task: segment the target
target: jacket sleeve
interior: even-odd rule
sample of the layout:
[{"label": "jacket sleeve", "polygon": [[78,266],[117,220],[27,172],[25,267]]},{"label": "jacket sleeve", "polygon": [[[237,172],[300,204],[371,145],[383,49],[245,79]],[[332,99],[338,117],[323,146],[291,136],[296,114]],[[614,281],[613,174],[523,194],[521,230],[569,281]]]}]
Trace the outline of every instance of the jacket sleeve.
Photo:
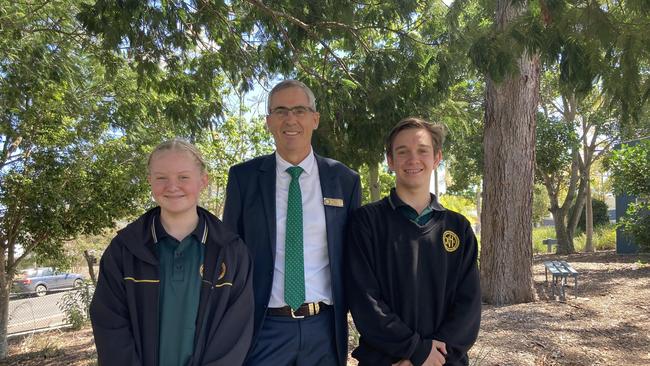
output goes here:
[{"label": "jacket sleeve", "polygon": [[459,280],[456,285],[455,296],[447,314],[439,328],[435,338],[446,343],[448,352],[447,359],[448,363],[462,360],[477,338],[479,332],[481,313],[481,297],[477,256],[478,258],[478,243],[469,223],[467,223],[462,244],[465,248],[464,258],[461,263]]},{"label": "jacket sleeve", "polygon": [[233,280],[228,306],[221,320],[213,324],[214,328],[210,332],[209,340],[205,346],[206,354],[203,359],[202,365],[209,366],[219,366],[242,365],[250,347],[253,333],[254,311],[254,303],[252,283],[252,268],[250,256],[244,243],[239,240],[233,252],[234,256],[232,260],[237,263],[237,271]]},{"label": "jacket sleeve", "polygon": [[90,307],[90,315],[97,352],[99,365],[141,365],[140,357],[137,353],[128,310],[124,284],[120,249],[114,240],[104,253],[100,262],[99,277]]},{"label": "jacket sleeve", "polygon": [[350,309],[356,326],[362,335],[363,341],[376,350],[391,358],[394,362],[398,360],[410,359],[414,365],[421,365],[431,351],[432,340],[422,339],[420,335],[403,322],[398,315],[394,313],[382,298],[379,284],[375,274],[372,261],[374,251],[372,243],[378,239],[373,237],[367,225],[360,218],[359,211],[355,211],[348,225],[347,256],[348,266],[347,264],[346,288]]},{"label": "jacket sleeve", "polygon": [[241,194],[238,179],[236,175],[236,170],[231,167],[229,171],[226,192],[226,197],[223,214],[223,222],[230,230],[241,235],[242,232],[240,220],[242,207],[241,206]]},{"label": "jacket sleeve", "polygon": [[354,183],[354,187],[352,193],[352,198],[350,206],[350,209],[353,211],[360,207],[361,205],[361,201],[362,197],[361,192],[361,186],[360,179],[359,175],[355,174]]}]

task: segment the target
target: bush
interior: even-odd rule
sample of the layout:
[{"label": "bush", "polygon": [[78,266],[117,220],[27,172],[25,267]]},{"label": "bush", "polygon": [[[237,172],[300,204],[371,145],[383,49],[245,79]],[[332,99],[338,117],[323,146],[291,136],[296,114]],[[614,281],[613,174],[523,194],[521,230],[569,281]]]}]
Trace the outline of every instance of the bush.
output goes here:
[{"label": "bush", "polygon": [[64,312],[66,321],[71,325],[72,329],[79,330],[89,319],[89,311],[90,303],[92,299],[94,291],[94,286],[89,282],[83,282],[85,283],[81,286],[65,293],[62,297],[58,304],[60,309]]},{"label": "bush", "polygon": [[[606,224],[598,227],[594,229],[592,240],[592,243],[595,250],[608,250],[615,249],[616,245],[616,225],[612,224]],[[581,233],[574,237],[574,242],[575,250],[579,252],[584,252],[586,245],[586,233]]]},{"label": "bush", "polygon": [[[592,201],[593,223],[594,228],[605,225],[609,224],[608,207],[604,201],[594,198]],[[578,227],[580,231],[585,232],[586,230],[586,220],[584,208],[578,223]]]},{"label": "bush", "polygon": [[625,233],[632,237],[635,244],[637,244],[642,251],[650,251],[650,202],[638,202],[629,206],[625,216],[621,219],[619,224]]},{"label": "bush", "polygon": [[[616,245],[616,225],[612,224],[608,224],[600,226],[594,230],[592,241],[595,250],[608,250],[615,249]],[[554,227],[549,226],[547,227],[534,228],[532,233],[533,249],[533,253],[546,253],[548,247],[541,242],[547,238],[556,238]],[[586,244],[586,235],[583,233],[574,237],[574,249],[579,252],[584,251]]]}]

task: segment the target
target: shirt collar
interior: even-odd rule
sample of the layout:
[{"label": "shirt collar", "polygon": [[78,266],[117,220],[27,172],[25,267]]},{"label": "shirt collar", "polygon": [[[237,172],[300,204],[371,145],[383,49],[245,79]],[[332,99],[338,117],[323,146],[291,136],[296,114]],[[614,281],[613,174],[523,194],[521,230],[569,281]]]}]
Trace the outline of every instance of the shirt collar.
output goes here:
[{"label": "shirt collar", "polygon": [[[310,175],[313,173],[313,170],[316,165],[316,162],[314,154],[313,149],[310,148],[310,153],[296,166],[300,166],[303,170],[303,174]],[[277,151],[275,152],[276,162],[276,174],[285,173],[287,168],[295,166],[283,159]]]},{"label": "shirt collar", "polygon": [[[154,215],[152,221],[152,233],[155,245],[158,241],[162,240],[168,237],[172,238],[170,234],[167,233],[162,224],[160,219],[160,215]],[[195,237],[197,241],[201,242],[202,244],[206,244],[208,230],[207,223],[204,217],[199,213],[199,220],[196,228],[189,234]]]},{"label": "shirt collar", "polygon": [[[392,209],[395,209],[399,207],[404,206],[411,207],[400,199],[396,192],[396,188],[392,188],[389,195],[388,199]],[[435,194],[430,193],[431,197],[430,203],[426,207],[433,211],[445,211],[445,208],[439,203]]]}]

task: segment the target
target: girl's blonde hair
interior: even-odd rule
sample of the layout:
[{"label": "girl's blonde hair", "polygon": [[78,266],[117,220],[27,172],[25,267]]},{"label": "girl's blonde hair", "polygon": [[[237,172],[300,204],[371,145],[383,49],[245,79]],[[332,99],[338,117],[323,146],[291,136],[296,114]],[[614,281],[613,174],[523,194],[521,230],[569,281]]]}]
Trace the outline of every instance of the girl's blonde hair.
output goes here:
[{"label": "girl's blonde hair", "polygon": [[184,151],[190,153],[199,167],[202,173],[207,173],[207,166],[201,154],[195,146],[185,140],[179,138],[175,138],[170,140],[165,141],[156,146],[150,154],[148,159],[147,168],[149,170],[153,156],[158,153],[162,151],[171,150],[179,152]]}]

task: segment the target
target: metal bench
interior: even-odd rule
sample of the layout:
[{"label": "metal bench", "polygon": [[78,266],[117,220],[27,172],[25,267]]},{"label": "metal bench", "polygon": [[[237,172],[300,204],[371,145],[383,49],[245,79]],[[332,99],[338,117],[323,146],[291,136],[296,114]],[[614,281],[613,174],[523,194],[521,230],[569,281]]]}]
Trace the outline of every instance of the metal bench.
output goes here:
[{"label": "metal bench", "polygon": [[561,300],[565,300],[565,288],[567,285],[567,281],[568,277],[574,277],[574,294],[577,299],[578,279],[579,273],[565,261],[544,261],[545,271],[545,279],[548,284],[548,274],[550,271],[552,278],[552,293],[554,298],[557,290]]},{"label": "metal bench", "polygon": [[547,253],[551,253],[552,251],[552,246],[558,244],[558,242],[556,239],[548,238],[542,241],[545,246],[546,244],[547,248]]}]

